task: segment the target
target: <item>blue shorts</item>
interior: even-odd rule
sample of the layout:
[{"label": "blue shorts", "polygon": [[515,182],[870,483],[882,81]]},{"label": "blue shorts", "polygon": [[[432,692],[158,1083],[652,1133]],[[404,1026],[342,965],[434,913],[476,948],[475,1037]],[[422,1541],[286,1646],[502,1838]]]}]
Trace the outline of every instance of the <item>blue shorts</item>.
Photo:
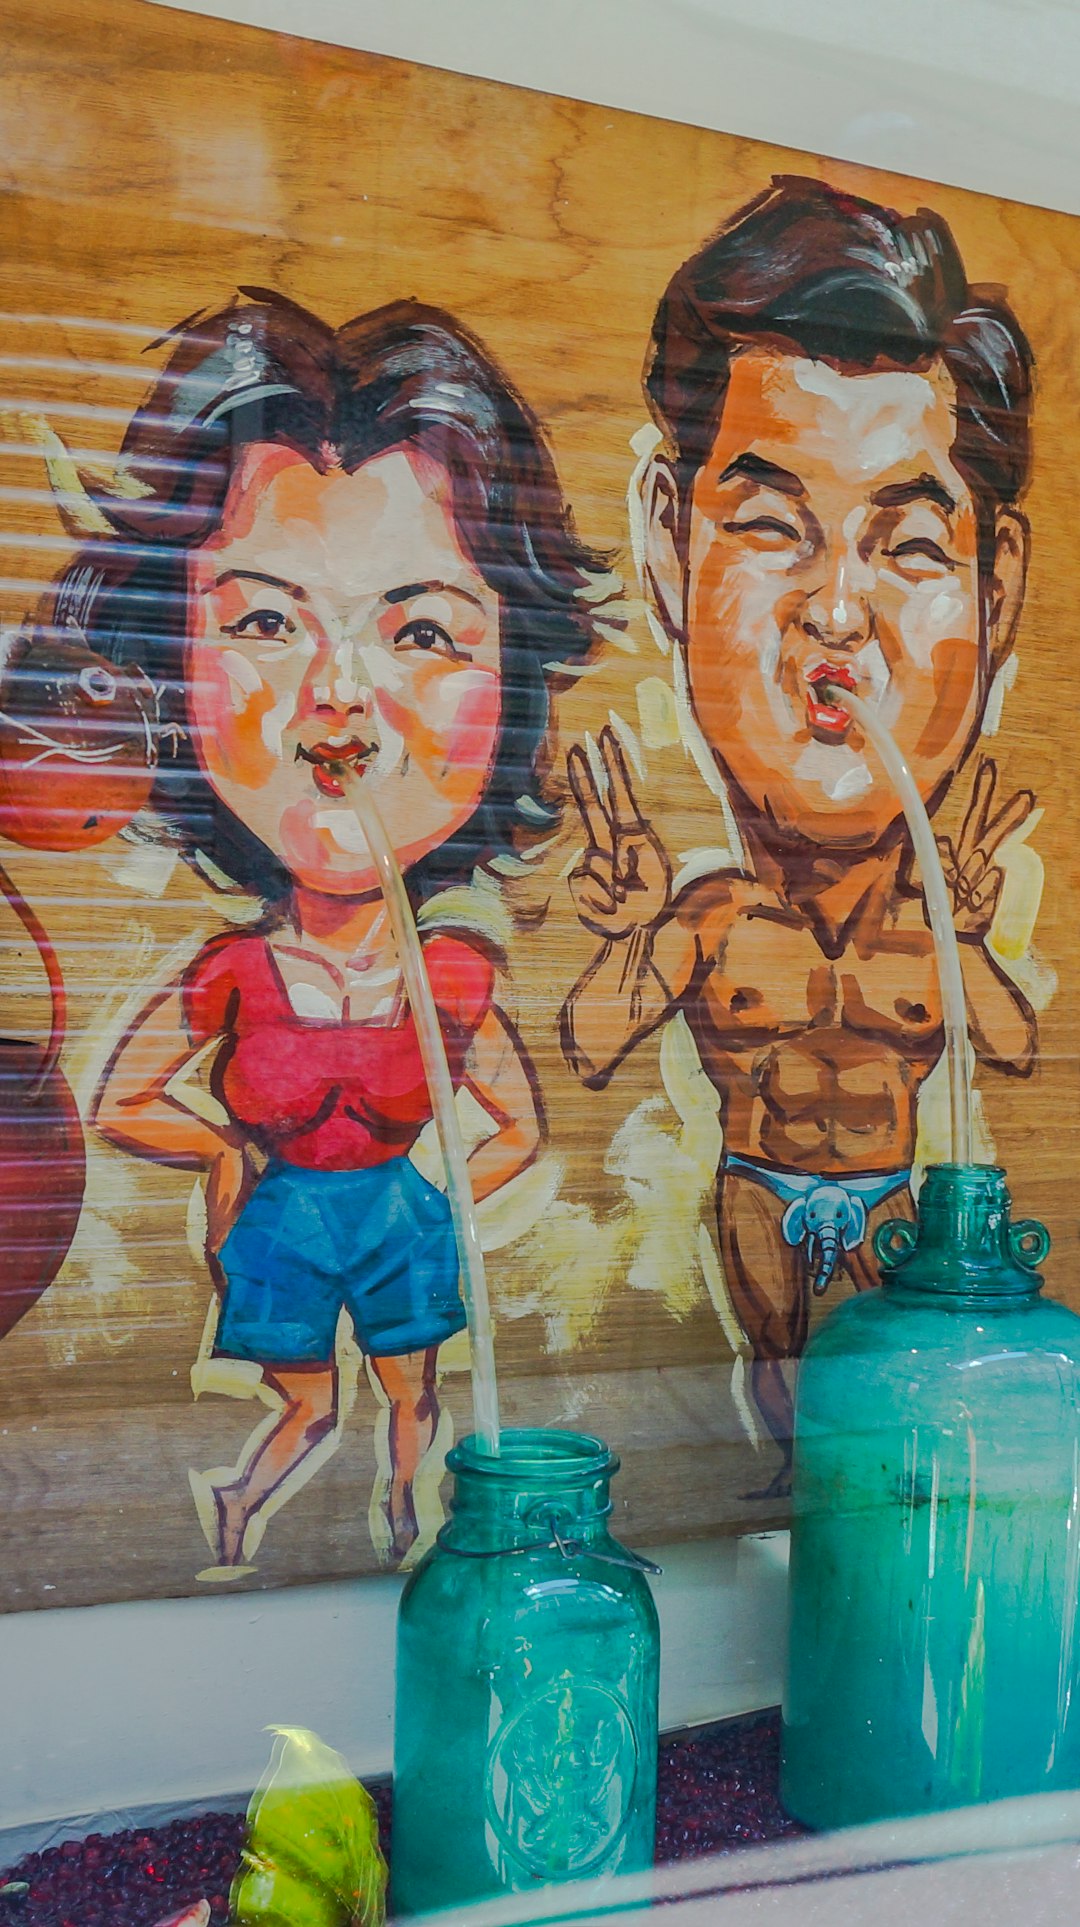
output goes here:
[{"label": "blue shorts", "polygon": [[401,1354],[437,1345],[464,1326],[465,1315],[459,1292],[457,1252],[448,1200],[402,1155],[376,1166],[354,1171],[314,1171],[278,1161],[268,1166],[218,1254],[226,1282],[215,1347],[216,1353],[266,1364],[321,1363],[331,1361],[341,1308],[348,1310],[362,1351],[375,1357]]}]

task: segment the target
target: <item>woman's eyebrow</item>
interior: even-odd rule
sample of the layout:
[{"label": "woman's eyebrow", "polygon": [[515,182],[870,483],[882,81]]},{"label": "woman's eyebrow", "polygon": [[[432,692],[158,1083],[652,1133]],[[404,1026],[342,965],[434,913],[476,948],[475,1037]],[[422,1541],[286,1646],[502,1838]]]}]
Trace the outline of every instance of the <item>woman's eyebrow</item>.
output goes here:
[{"label": "woman's eyebrow", "polygon": [[[306,601],[306,592],[299,586],[288,581],[263,572],[245,569],[228,569],[216,578],[211,587],[218,590],[233,580],[249,580],[279,589],[297,601]],[[201,593],[208,593],[205,588]]]},{"label": "woman's eyebrow", "polygon": [[407,584],[384,592],[383,601],[389,604],[394,604],[412,599],[425,594],[447,594],[461,598],[484,612],[485,605],[480,598],[459,586],[441,581],[428,581]]}]

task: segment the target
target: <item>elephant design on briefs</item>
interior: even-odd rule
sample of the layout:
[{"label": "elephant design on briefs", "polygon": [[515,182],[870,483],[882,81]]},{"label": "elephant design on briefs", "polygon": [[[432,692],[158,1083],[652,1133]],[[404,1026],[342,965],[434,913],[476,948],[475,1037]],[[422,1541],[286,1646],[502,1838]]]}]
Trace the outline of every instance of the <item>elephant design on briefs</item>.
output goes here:
[{"label": "elephant design on briefs", "polygon": [[812,1276],[813,1291],[817,1296],[824,1293],[832,1277],[840,1249],[851,1250],[861,1243],[866,1233],[867,1217],[865,1203],[838,1183],[822,1183],[814,1186],[807,1196],[793,1200],[788,1206],[781,1221],[781,1231],[786,1242],[794,1247],[805,1243]]},{"label": "elephant design on briefs", "polygon": [[766,1166],[730,1153],[725,1161],[726,1169],[767,1187],[785,1206],[780,1225],[782,1238],[791,1248],[804,1248],[814,1294],[823,1295],[832,1280],[841,1251],[850,1252],[862,1244],[866,1236],[870,1211],[892,1194],[909,1186],[910,1169],[839,1180]]}]

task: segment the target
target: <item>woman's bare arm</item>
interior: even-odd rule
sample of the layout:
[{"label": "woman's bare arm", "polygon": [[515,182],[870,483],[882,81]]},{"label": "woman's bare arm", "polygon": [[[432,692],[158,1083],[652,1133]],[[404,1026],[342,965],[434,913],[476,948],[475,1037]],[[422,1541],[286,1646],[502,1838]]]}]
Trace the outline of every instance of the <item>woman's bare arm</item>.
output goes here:
[{"label": "woman's bare arm", "polygon": [[224,1110],[204,1084],[197,1082],[198,1067],[208,1054],[208,1046],[193,1047],[185,1025],[180,991],[175,986],[146,1007],[109,1062],[94,1099],[90,1122],[109,1142],[127,1151],[184,1166],[201,1167],[213,1164],[223,1153],[240,1149],[241,1138]]},{"label": "woman's bare arm", "polygon": [[492,1120],[494,1131],[478,1145],[469,1157],[469,1171],[477,1203],[493,1193],[531,1164],[542,1141],[542,1114],[535,1088],[535,1077],[522,1044],[508,1018],[496,1007],[492,1007],[476,1034],[466,1062],[464,1084]]}]

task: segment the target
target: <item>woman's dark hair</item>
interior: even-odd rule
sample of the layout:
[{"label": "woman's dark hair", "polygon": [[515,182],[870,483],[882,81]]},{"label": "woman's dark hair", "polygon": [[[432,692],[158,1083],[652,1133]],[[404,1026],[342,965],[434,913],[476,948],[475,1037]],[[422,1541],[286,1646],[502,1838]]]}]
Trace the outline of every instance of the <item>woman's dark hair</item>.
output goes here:
[{"label": "woman's dark hair", "polygon": [[275,900],[290,883],[282,865],[216,797],[197,764],[186,712],[187,553],[219,529],[231,475],[244,449],[254,442],[281,443],[322,471],[335,464],[350,471],[390,448],[412,447],[442,465],[450,477],[453,516],[461,545],[501,604],[502,718],[496,754],[482,801],[470,821],[411,871],[410,882],[419,895],[466,876],[488,857],[512,849],[515,830],[555,820],[541,798],[541,750],[549,723],[546,665],[581,660],[591,642],[589,590],[605,563],[579,540],[537,419],[477,340],[448,314],[404,300],[334,328],[273,291],[245,288],[229,308],[179,325],[168,362],[124,436],[119,467],[126,493],[90,491],[114,534],[86,545],[54,586],[52,622],[82,630],[90,646],[112,661],[138,663],[159,690],[162,749],[153,801],[189,856],[200,850],[235,883]]},{"label": "woman's dark hair", "polygon": [[999,506],[1016,501],[1029,475],[1033,360],[1029,343],[999,288],[970,285],[956,244],[944,219],[924,209],[909,218],[811,179],[777,176],[770,188],[731,218],[673,277],[657,309],[644,380],[654,416],[673,444],[680,495],[685,510],[694,479],[714,444],[735,353],[749,345],[770,346],[864,373],[881,365],[921,371],[940,358],[956,385],[956,430],[951,457],[971,490],[978,518],[979,560],[984,577],[993,566],[995,517]]}]

